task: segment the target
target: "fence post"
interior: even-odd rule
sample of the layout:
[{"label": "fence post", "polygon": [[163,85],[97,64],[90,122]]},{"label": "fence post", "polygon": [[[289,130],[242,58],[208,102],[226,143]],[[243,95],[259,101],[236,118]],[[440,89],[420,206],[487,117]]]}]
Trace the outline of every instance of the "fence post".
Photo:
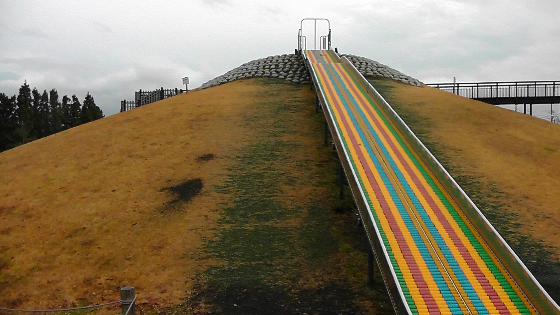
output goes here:
[{"label": "fence post", "polygon": [[556,83],[554,80],[553,85],[553,90],[552,103],[555,103],[556,94],[555,92],[556,88],[556,84],[554,83]]},{"label": "fence post", "polygon": [[161,87],[160,94],[160,99],[158,100],[163,100],[164,98],[164,89],[165,88]]},{"label": "fence post", "polygon": [[[135,315],[135,305],[133,302],[135,298],[134,289],[134,287],[130,287],[129,286],[121,288],[121,301],[120,299],[121,307],[121,315]],[[128,312],[129,308],[130,306],[130,312],[129,310]]]},{"label": "fence post", "polygon": [[344,200],[344,192],[345,178],[345,174],[342,163],[343,162],[339,161],[339,189],[340,187],[339,194],[339,198],[340,200]]},{"label": "fence post", "polygon": [[122,101],[121,102],[121,108],[120,112],[124,112],[125,110],[125,108],[126,100]]}]

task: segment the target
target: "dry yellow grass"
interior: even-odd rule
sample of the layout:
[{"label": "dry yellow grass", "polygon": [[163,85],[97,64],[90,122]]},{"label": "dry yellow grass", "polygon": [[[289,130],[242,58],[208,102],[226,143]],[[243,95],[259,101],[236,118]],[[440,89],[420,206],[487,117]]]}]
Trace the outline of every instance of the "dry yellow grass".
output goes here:
[{"label": "dry yellow grass", "polygon": [[[243,80],[201,91],[194,91],[128,112],[119,114],[54,135],[0,154],[0,306],[24,308],[47,308],[116,300],[120,286],[135,285],[141,302],[154,306],[177,304],[193,289],[194,277],[209,266],[222,263],[206,257],[203,240],[215,237],[216,220],[221,216],[219,204],[228,202],[228,196],[207,188],[220,183],[227,175],[231,160],[225,157],[236,154],[258,132],[247,127],[243,120],[255,116],[253,103],[266,101],[268,87],[251,80]],[[432,88],[418,88],[387,81],[391,86],[394,99],[426,122],[429,137],[441,147],[455,169],[461,173],[479,175],[513,198],[503,201],[512,212],[519,215],[525,232],[560,249],[559,234],[558,216],[560,209],[556,202],[553,188],[560,184],[560,171],[554,163],[560,156],[560,126],[489,105],[464,99]],[[195,178],[203,179],[202,193],[188,203],[173,208],[167,204],[175,197],[164,188]],[[303,161],[324,156],[324,149],[315,148],[314,134],[285,136],[307,148],[293,153],[293,161]],[[309,189],[282,187],[284,199],[278,203],[309,199]],[[305,86],[295,93],[312,100],[312,92]],[[211,153],[217,158],[204,162],[197,158]],[[299,217],[281,224],[301,225]],[[320,281],[307,274],[311,286]],[[300,128],[297,135],[312,132],[307,128]],[[306,118],[300,117],[302,127]]]},{"label": "dry yellow grass", "polygon": [[454,170],[459,170],[455,175],[463,174],[481,176],[486,185],[496,184],[498,190],[506,193],[508,198],[500,201],[514,214],[519,215],[518,222],[522,225],[520,231],[555,248],[554,253],[560,258],[560,206],[557,195],[556,187],[560,187],[560,168],[557,163],[560,159],[560,126],[531,116],[464,98],[429,87],[418,88],[394,82],[384,81],[393,88],[390,93],[394,104],[399,104],[419,119],[423,120],[424,130],[431,141],[437,143],[438,148],[449,158]]},{"label": "dry yellow grass", "polygon": [[[39,140],[0,154],[0,305],[22,308],[45,308],[117,300],[120,286],[134,285],[141,294],[139,302],[154,305],[167,305],[180,302],[192,287],[191,278],[209,265],[217,263],[202,255],[203,239],[213,237],[212,229],[219,215],[217,205],[228,197],[205,188],[217,184],[224,178],[229,161],[225,157],[239,148],[252,134],[241,121],[252,114],[252,104],[259,93],[268,87],[244,80],[206,90],[190,92],[127,112],[119,114]],[[204,187],[199,195],[188,203],[174,208],[166,204],[175,197],[163,189],[194,178],[202,178]],[[196,159],[205,154],[212,154],[217,158],[204,162]]]}]

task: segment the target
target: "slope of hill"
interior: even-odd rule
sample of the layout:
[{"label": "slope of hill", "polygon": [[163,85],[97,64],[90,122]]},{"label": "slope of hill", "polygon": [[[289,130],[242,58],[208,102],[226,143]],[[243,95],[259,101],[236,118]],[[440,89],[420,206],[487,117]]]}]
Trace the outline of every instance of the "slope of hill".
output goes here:
[{"label": "slope of hill", "polygon": [[55,308],[117,300],[119,287],[132,284],[136,289],[141,309],[191,313],[204,311],[223,312],[230,314],[273,309],[282,312],[323,310],[348,314],[380,310],[389,307],[381,282],[372,289],[366,288],[366,257],[364,237],[351,210],[351,200],[337,201],[336,161],[331,148],[323,146],[323,117],[314,111],[315,96],[308,86],[270,79],[249,79],[177,96],[51,136],[0,154],[0,306],[37,309]]},{"label": "slope of hill", "polygon": [[[272,79],[247,79],[184,94],[75,128],[0,154],[0,306],[34,309],[88,304],[117,300],[120,286],[135,285],[142,311],[244,314],[261,312],[341,314],[388,313],[392,311],[380,280],[373,286],[366,287],[366,244],[362,230],[356,226],[351,199],[337,200],[336,158],[331,148],[323,146],[324,118],[314,111],[315,96],[309,87]],[[387,80],[373,80],[397,111],[450,171],[537,276],[555,275],[559,253],[558,235],[558,210],[553,189],[560,180],[554,162],[559,156],[560,128],[544,121],[461,98],[431,88],[410,86]],[[545,283],[550,291],[555,283]]]},{"label": "slope of hill", "polygon": [[[204,261],[183,257],[199,249],[203,237],[209,237],[217,216],[217,204],[223,198],[206,188],[219,183],[229,162],[223,157],[243,145],[250,133],[242,127],[243,111],[250,115],[249,103],[258,86],[248,85],[240,95],[233,86],[217,93],[194,92],[69,130],[0,154],[0,233],[2,277],[1,296],[2,304],[47,307],[46,301],[74,303],[80,300],[96,301],[115,298],[115,288],[124,285],[135,285],[157,303],[176,301],[184,295],[184,279],[178,280],[176,275],[194,273]],[[185,204],[173,203],[175,196],[168,188],[187,185],[200,178],[203,184],[200,196]],[[198,159],[210,153],[217,157],[207,163]],[[27,293],[25,287],[35,287],[34,291]]]}]

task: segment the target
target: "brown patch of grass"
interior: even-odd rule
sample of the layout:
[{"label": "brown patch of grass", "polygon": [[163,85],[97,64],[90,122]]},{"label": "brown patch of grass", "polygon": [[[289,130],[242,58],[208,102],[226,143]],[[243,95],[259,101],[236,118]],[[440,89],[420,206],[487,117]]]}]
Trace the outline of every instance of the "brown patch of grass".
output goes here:
[{"label": "brown patch of grass", "polygon": [[174,186],[180,199],[184,201],[183,188],[175,185],[187,179],[199,179],[210,188],[223,180],[231,161],[225,158],[215,159],[210,163],[197,163],[199,157],[204,156],[210,147],[217,156],[231,156],[250,138],[253,131],[244,127],[243,120],[252,115],[252,105],[260,91],[267,88],[245,81],[237,82],[201,91],[194,91],[78,127],[22,146],[0,154],[0,254],[2,262],[0,305],[24,308],[45,308],[80,304],[84,301],[95,303],[119,299],[118,288],[130,284],[137,288],[140,304],[167,305],[180,302],[191,288],[193,276],[217,262],[201,252],[205,239],[211,239],[215,233],[212,229],[220,215],[218,205],[226,201],[229,196],[202,189],[196,197],[175,205],[180,210],[163,215],[158,210],[171,199],[161,188]]},{"label": "brown patch of grass", "polygon": [[214,154],[205,154],[203,155],[198,157],[197,160],[197,161],[202,162],[207,162],[216,158]]},{"label": "brown patch of grass", "polygon": [[162,189],[162,191],[168,191],[174,195],[174,199],[173,199],[167,203],[172,207],[175,207],[179,204],[184,203],[188,203],[193,198],[200,193],[203,187],[203,183],[202,179],[198,178],[184,181],[176,185]]},{"label": "brown patch of grass", "polygon": [[[233,202],[228,204],[220,221],[219,234],[209,244],[210,254],[226,262],[222,267],[209,269],[204,278],[205,282],[187,301],[184,307],[167,310],[168,314],[179,312],[239,314],[258,313],[310,313],[343,314],[380,313],[383,309],[375,302],[388,300],[383,290],[373,301],[366,286],[365,263],[363,242],[365,238],[362,228],[357,226],[355,214],[351,212],[337,213],[332,209],[338,207],[347,209],[351,200],[338,201],[334,178],[338,165],[331,147],[323,147],[324,116],[314,112],[314,92],[297,90],[293,85],[271,84],[272,80],[263,82],[269,86],[266,94],[274,95],[270,102],[258,105],[258,112],[247,119],[247,126],[259,132],[243,148],[220,190],[233,194]],[[353,245],[347,250],[339,254],[339,242]]]}]

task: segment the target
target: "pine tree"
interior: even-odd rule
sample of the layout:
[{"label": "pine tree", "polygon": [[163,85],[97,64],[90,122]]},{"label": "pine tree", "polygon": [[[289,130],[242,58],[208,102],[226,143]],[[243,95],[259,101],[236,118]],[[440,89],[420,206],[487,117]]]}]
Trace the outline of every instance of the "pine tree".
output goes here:
[{"label": "pine tree", "polygon": [[93,96],[88,92],[85,98],[82,108],[82,123],[87,123],[104,117],[102,111],[95,103]]},{"label": "pine tree", "polygon": [[52,89],[49,93],[49,105],[50,113],[48,121],[49,125],[49,135],[59,132],[63,130],[62,126],[62,122],[64,113],[62,111],[58,93],[56,89]]},{"label": "pine tree", "polygon": [[41,95],[35,87],[32,91],[32,104],[31,108],[32,108],[31,114],[33,125],[33,134],[40,137],[41,131],[44,127],[44,123],[41,119],[41,114],[42,108],[41,101],[42,103],[41,96]]},{"label": "pine tree", "polygon": [[35,128],[38,139],[49,135],[50,133],[49,118],[50,114],[49,101],[49,96],[48,92],[44,89],[39,105],[39,112],[37,118],[36,116],[36,121],[38,125]]},{"label": "pine tree", "polygon": [[32,116],[31,103],[31,91],[29,86],[25,80],[23,85],[20,87],[18,96],[17,97],[17,122],[19,126],[30,120]]},{"label": "pine tree", "polygon": [[0,93],[0,151],[4,151],[13,147],[13,141],[14,133],[17,127],[16,118],[16,96],[9,97],[3,93]]},{"label": "pine tree", "polygon": [[24,83],[20,88],[16,103],[17,104],[16,115],[16,119],[17,127],[14,133],[15,140],[18,145],[24,144],[33,140],[34,140],[33,131],[33,112],[32,106],[31,91],[29,86],[25,80]]},{"label": "pine tree", "polygon": [[76,95],[72,95],[72,103],[70,106],[70,110],[69,121],[70,123],[69,128],[75,127],[81,124],[81,104],[79,100]]},{"label": "pine tree", "polygon": [[71,124],[71,99],[66,95],[64,95],[62,99],[61,107],[62,119],[62,130],[66,130],[72,127]]},{"label": "pine tree", "polygon": [[25,80],[24,84],[20,87],[18,96],[10,97],[0,92],[0,152],[25,143],[89,122],[99,119],[104,117],[102,110],[96,105],[93,96],[88,92],[84,100],[83,107],[75,94],[70,98],[65,94],[61,104],[57,89],[52,89],[47,94],[46,90],[41,94],[35,87],[32,91]]}]

